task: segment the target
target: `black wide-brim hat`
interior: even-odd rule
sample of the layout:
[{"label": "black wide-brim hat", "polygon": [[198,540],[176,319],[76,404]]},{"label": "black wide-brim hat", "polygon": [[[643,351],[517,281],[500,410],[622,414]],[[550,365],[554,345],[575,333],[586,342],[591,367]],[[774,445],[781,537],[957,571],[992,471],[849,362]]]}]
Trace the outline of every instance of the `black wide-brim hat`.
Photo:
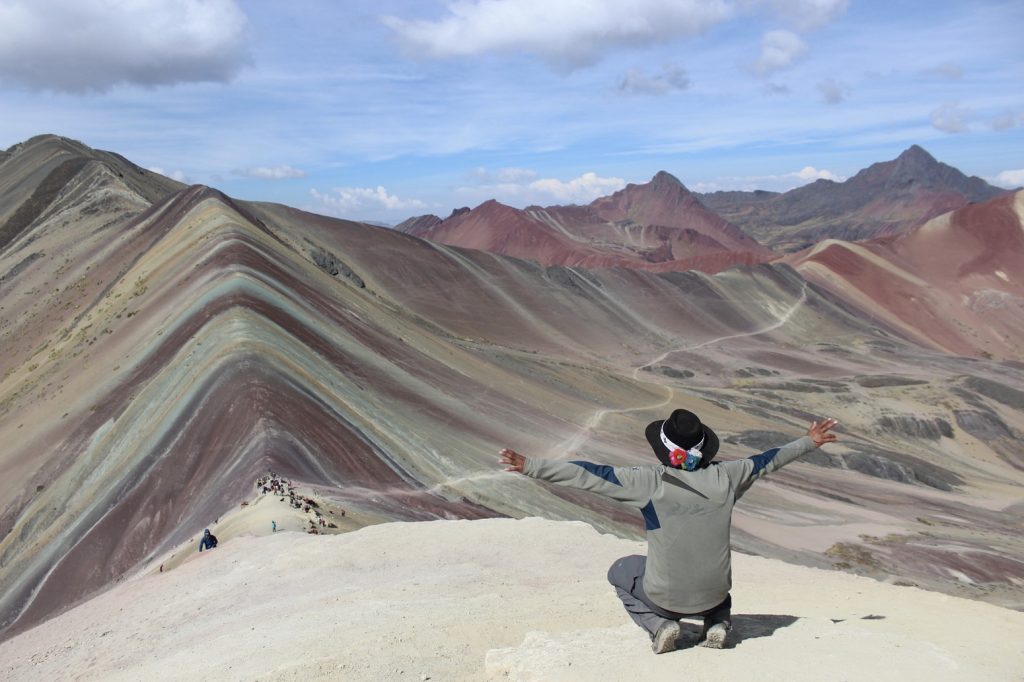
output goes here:
[{"label": "black wide-brim hat", "polygon": [[677,408],[667,419],[652,422],[645,428],[645,435],[655,454],[664,465],[673,468],[681,468],[671,463],[668,449],[661,440],[661,431],[664,425],[666,435],[672,442],[684,448],[694,447],[703,438],[704,442],[701,448],[702,456],[700,468],[706,467],[714,459],[719,449],[719,439],[713,430],[702,423],[697,415],[687,410]]}]

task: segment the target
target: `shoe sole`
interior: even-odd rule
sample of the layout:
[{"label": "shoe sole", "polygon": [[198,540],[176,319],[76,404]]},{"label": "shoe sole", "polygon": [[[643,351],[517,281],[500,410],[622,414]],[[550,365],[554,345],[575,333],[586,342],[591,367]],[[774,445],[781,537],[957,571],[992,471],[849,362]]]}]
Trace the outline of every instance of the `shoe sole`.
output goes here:
[{"label": "shoe sole", "polygon": [[681,629],[678,623],[674,623],[674,627],[671,625],[660,628],[652,643],[652,651],[656,654],[667,653],[676,649],[676,641],[681,633]]},{"label": "shoe sole", "polygon": [[707,648],[716,649],[722,649],[726,647],[728,636],[728,630],[719,625],[710,628],[705,639],[699,645]]}]

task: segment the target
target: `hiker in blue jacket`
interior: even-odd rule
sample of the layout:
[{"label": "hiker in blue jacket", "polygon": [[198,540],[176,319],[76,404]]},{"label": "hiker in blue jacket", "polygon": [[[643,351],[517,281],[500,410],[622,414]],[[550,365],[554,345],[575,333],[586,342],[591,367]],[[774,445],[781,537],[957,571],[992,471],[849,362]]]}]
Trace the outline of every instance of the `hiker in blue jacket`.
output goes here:
[{"label": "hiker in blue jacket", "polygon": [[632,619],[649,633],[655,654],[674,650],[681,631],[678,620],[685,617],[704,617],[700,645],[720,649],[727,645],[731,622],[731,590],[730,536],[732,508],[754,481],[837,438],[831,431],[838,423],[832,418],[812,423],[805,437],[745,459],[726,462],[712,462],[719,449],[719,437],[692,412],[678,408],[666,419],[650,423],[644,432],[661,465],[616,467],[581,461],[559,461],[527,458],[508,448],[500,451],[500,461],[508,470],[557,484],[594,492],[638,508],[644,517],[648,543],[648,556],[633,555],[616,560],[607,576]]},{"label": "hiker in blue jacket", "polygon": [[211,549],[216,547],[218,542],[216,536],[211,533],[209,529],[205,529],[204,534],[199,544],[199,552],[203,552],[204,548]]}]

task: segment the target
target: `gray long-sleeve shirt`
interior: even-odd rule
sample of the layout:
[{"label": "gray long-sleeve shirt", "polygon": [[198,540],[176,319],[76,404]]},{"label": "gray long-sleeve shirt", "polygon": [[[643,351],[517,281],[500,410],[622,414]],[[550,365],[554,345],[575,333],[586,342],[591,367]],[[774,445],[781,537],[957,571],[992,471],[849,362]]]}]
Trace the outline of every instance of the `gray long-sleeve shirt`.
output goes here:
[{"label": "gray long-sleeve shirt", "polygon": [[721,603],[731,588],[730,535],[732,507],[754,481],[815,449],[813,440],[806,436],[781,447],[772,449],[749,458],[726,462],[712,462],[710,466],[690,472],[661,465],[625,467],[615,467],[582,461],[565,462],[527,458],[523,473],[531,477],[600,494],[640,509],[645,521],[648,543],[648,555],[643,587],[648,597],[664,609],[684,614],[702,612]]}]

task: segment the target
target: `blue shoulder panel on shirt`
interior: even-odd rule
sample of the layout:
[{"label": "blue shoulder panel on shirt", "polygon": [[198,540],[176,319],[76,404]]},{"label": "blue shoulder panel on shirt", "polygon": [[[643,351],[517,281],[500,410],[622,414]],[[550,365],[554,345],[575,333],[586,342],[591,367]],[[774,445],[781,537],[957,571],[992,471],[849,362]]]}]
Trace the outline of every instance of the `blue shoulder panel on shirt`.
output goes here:
[{"label": "blue shoulder panel on shirt", "polygon": [[641,509],[645,523],[645,530],[654,530],[660,528],[660,522],[656,512],[652,500]]},{"label": "blue shoulder panel on shirt", "polygon": [[750,458],[754,464],[752,475],[756,475],[770,463],[775,458],[779,451],[779,448],[774,448],[754,456]]},{"label": "blue shoulder panel on shirt", "polygon": [[607,465],[599,465],[585,461],[573,461],[569,463],[580,466],[591,473],[618,486],[623,486],[614,472],[614,467]]}]

